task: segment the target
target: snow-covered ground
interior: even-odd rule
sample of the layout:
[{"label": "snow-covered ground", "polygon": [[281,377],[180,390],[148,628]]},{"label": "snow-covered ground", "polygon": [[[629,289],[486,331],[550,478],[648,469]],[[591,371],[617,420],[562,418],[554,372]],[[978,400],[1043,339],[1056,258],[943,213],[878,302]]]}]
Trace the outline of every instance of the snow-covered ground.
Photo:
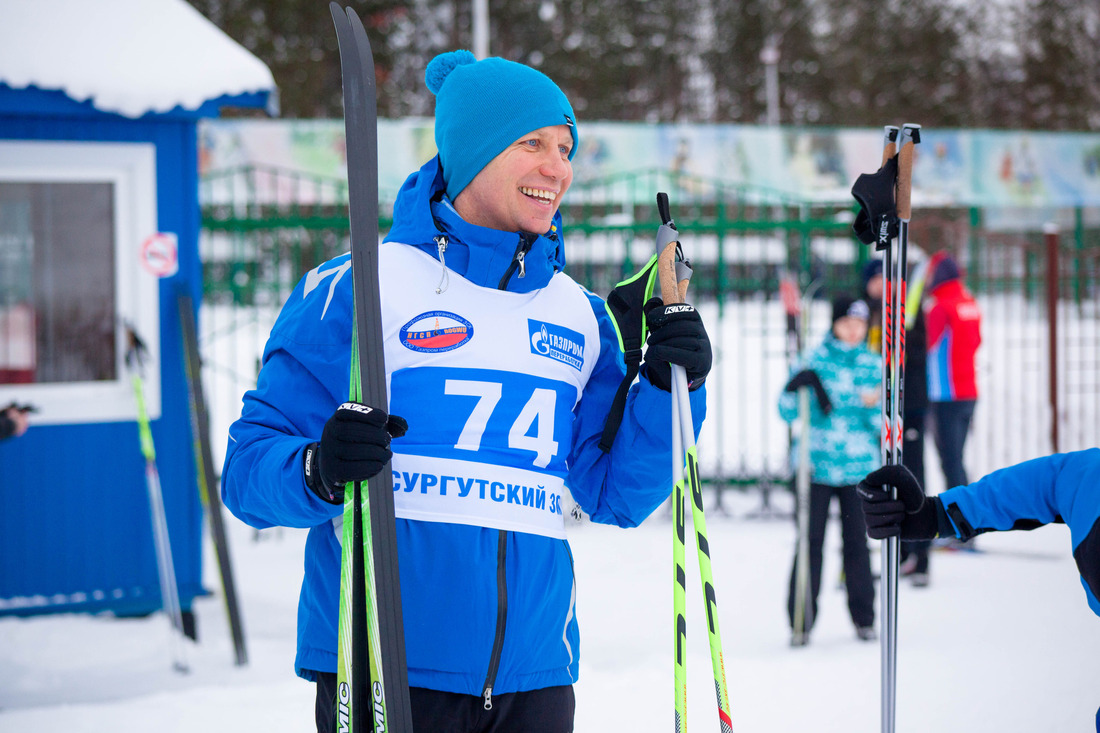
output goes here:
[{"label": "snow-covered ground", "polygon": [[[226,516],[251,663],[236,668],[223,603],[218,595],[195,601],[200,643],[187,645],[191,674],[172,672],[168,623],[164,615],[134,620],[76,615],[0,619],[0,730],[4,732],[122,733],[257,730],[272,733],[311,731],[314,687],[293,676],[296,605],[305,533],[297,530],[266,530],[257,541],[251,529]],[[1071,555],[1067,529],[1056,525],[1031,532],[982,536],[983,554],[934,552],[931,587],[916,590],[903,581],[900,589],[897,733],[943,730],[1091,733],[1100,697],[1100,620],[1089,611]],[[880,645],[856,640],[836,578],[839,571],[839,536],[831,522],[818,624],[808,648],[790,649],[784,611],[786,578],[794,540],[793,525],[786,519],[746,519],[756,507],[757,496],[737,494],[727,500],[733,515],[708,517],[734,729],[748,733],[876,731],[880,725]],[[581,678],[576,687],[578,733],[665,731],[672,726],[671,527],[662,508],[640,528],[629,530],[573,523],[568,530],[575,554],[582,639]],[[689,547],[689,685],[689,719],[694,730],[716,730],[708,648],[693,553]],[[218,590],[216,564],[208,547],[206,586]],[[776,507],[789,510],[788,495],[773,496]]]},{"label": "snow-covered ground", "polygon": [[[314,687],[293,676],[296,607],[305,534],[288,528],[255,534],[226,513],[250,659],[248,667],[236,668],[212,548],[204,559],[205,586],[216,594],[195,602],[200,642],[187,648],[192,673],[182,676],[172,672],[168,623],[163,614],[137,620],[75,615],[0,619],[0,733],[39,731],[86,733],[186,732],[252,729],[272,733],[311,731]],[[934,553],[930,589],[900,588],[897,733],[919,733],[930,730],[1092,732],[1100,695],[1100,621],[1087,607],[1064,527],[1048,527],[1032,532],[982,536],[983,554]],[[734,729],[748,733],[879,731],[880,727],[880,645],[857,642],[837,583],[840,557],[836,527],[830,527],[819,621],[809,648],[789,649],[784,608],[794,529],[789,519],[749,519],[760,507],[760,493],[727,492],[723,501],[731,516],[712,515],[709,524]],[[665,731],[672,725],[671,527],[663,508],[639,529],[625,530],[588,524],[569,524],[577,574],[582,644],[576,723],[578,733]],[[719,358],[708,391],[713,404],[699,445],[705,468],[728,475],[757,471],[781,472],[786,459],[786,431],[773,406],[786,374],[779,303],[730,304],[719,326],[712,305],[704,307]],[[1028,318],[1000,319],[1007,306],[985,301],[990,316],[979,364],[986,390],[966,454],[974,475],[1045,452],[1041,439],[1050,423],[1045,403],[1041,315],[1012,302]],[[227,425],[239,415],[241,393],[250,387],[276,308],[234,309],[206,305],[200,325],[216,464],[221,464]],[[689,719],[694,730],[716,730],[709,654],[693,553],[689,550]],[[1076,388],[1087,396],[1065,427],[1079,446],[1095,444],[1097,375],[1078,370],[1091,381]],[[926,463],[930,493],[944,488],[930,440]],[[776,510],[790,512],[790,495],[779,489],[770,496]],[[827,304],[815,304],[815,323],[827,318]]]}]

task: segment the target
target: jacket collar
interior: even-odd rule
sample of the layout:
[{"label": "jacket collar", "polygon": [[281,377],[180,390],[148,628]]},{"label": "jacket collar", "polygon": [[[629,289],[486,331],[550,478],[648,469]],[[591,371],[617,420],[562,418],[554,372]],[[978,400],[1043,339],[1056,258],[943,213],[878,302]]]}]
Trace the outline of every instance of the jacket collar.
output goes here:
[{"label": "jacket collar", "polygon": [[[438,155],[408,177],[399,192],[394,207],[393,217],[394,223],[383,242],[397,242],[414,246],[436,258],[440,258],[440,236],[445,238],[444,262],[447,269],[482,287],[499,288],[505,279],[505,289],[512,292],[529,292],[546,286],[553,275],[564,268],[565,260],[562,242],[560,213],[555,214],[553,230],[543,235],[499,231],[470,224],[460,216],[446,197]],[[523,249],[522,273],[516,258]]]}]

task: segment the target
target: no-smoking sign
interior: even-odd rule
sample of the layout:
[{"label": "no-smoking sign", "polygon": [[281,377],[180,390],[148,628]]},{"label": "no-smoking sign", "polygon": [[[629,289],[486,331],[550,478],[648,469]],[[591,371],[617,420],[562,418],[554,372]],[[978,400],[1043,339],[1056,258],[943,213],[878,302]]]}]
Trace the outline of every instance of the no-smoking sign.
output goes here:
[{"label": "no-smoking sign", "polygon": [[140,255],[141,265],[151,274],[159,278],[169,277],[177,273],[179,268],[178,255],[178,238],[175,233],[165,232],[160,232],[150,236],[142,243]]}]

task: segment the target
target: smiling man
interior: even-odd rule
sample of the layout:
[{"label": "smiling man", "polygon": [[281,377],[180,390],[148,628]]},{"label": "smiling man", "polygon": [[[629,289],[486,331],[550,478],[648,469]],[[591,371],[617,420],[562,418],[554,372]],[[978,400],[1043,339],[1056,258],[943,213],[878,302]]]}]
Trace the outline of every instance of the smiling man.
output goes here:
[{"label": "smiling man", "polygon": [[394,224],[379,252],[386,369],[394,418],[370,406],[347,403],[353,302],[348,254],[323,264],[303,277],[271,331],[256,389],[245,395],[241,418],[232,425],[223,476],[223,498],[235,515],[253,526],[309,526],[298,626],[297,673],[317,683],[316,720],[320,732],[335,731],[341,504],[344,482],[372,477],[392,457],[405,640],[414,728],[435,733],[489,731],[571,732],[580,649],[572,558],[564,533],[568,494],[595,521],[630,527],[642,522],[669,495],[671,452],[670,362],[686,367],[697,434],[706,409],[702,384],[712,363],[709,340],[695,309],[648,307],[650,337],[640,377],[630,390],[618,435],[605,453],[599,444],[626,367],[606,304],[566,275],[559,205],[571,185],[578,132],[570,102],[552,80],[526,65],[457,51],[436,56],[426,69],[426,83],[436,96],[435,134],[439,154],[406,179],[394,207]]}]

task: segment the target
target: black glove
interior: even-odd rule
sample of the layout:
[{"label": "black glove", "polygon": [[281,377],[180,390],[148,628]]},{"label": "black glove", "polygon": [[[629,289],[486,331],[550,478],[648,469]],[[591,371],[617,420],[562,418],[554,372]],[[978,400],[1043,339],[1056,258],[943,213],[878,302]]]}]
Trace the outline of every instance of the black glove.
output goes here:
[{"label": "black glove", "polygon": [[827,416],[833,408],[831,401],[817,372],[811,369],[803,369],[791,377],[783,391],[794,392],[803,387],[809,387],[813,389],[815,395],[822,413]]},{"label": "black glove", "polygon": [[701,319],[695,308],[687,304],[664,305],[660,298],[654,297],[645,304],[644,311],[650,332],[647,341],[648,347],[645,354],[644,372],[653,385],[665,391],[671,391],[671,363],[684,367],[691,391],[701,386],[712,366],[712,355],[710,343]]},{"label": "black glove", "polygon": [[379,473],[392,456],[389,440],[403,436],[407,429],[407,422],[400,417],[389,415],[383,410],[354,402],[344,402],[325,424],[320,442],[308,445],[303,459],[307,486],[324,501],[340,505],[344,499],[344,484],[353,481],[365,481]]},{"label": "black glove", "polygon": [[[916,477],[903,464],[890,464],[870,473],[856,487],[866,522],[868,536],[875,540],[898,536],[904,540],[928,540],[937,536],[938,527],[937,496],[927,499]],[[897,499],[891,499],[889,489],[893,485],[897,490]]]}]

